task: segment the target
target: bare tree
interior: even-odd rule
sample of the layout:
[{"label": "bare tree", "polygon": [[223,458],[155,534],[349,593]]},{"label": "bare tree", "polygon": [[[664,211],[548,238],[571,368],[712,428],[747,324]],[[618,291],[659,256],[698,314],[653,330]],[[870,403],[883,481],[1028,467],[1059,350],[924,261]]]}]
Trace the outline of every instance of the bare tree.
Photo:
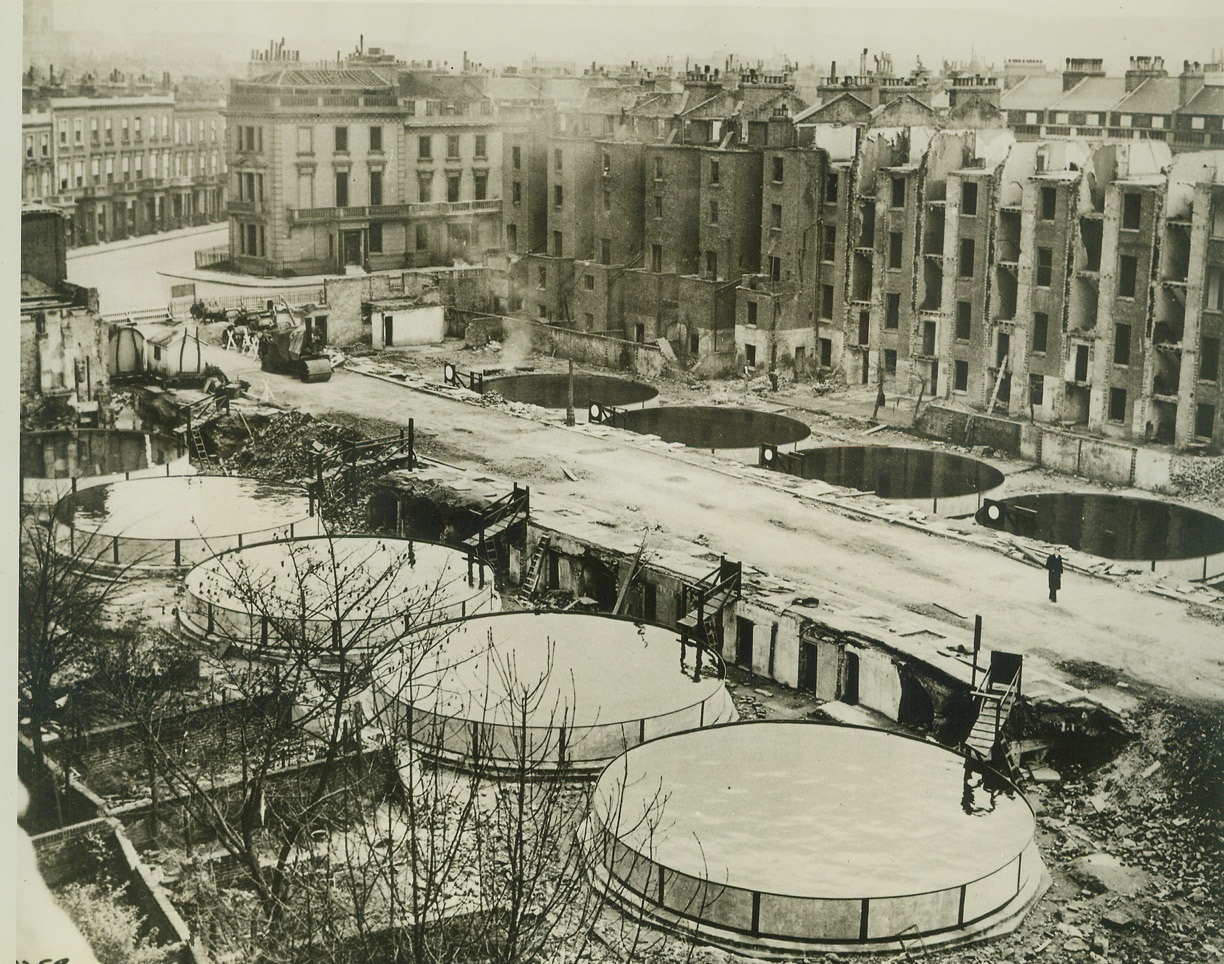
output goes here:
[{"label": "bare tree", "polygon": [[[118,582],[101,571],[95,556],[96,548],[85,542],[69,547],[57,544],[53,527],[31,519],[23,523],[19,567],[18,648],[18,688],[20,713],[27,718],[37,768],[41,773],[45,765],[45,732],[59,720],[65,684],[86,672],[94,637],[102,630],[106,607]],[[57,789],[55,803],[61,807]]]}]

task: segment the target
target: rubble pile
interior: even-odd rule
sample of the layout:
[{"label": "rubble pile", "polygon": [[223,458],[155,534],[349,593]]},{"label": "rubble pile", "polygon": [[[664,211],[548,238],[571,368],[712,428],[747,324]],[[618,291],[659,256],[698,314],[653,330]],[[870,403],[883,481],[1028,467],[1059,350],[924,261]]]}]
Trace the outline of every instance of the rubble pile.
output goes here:
[{"label": "rubble pile", "polygon": [[1173,459],[1171,478],[1177,495],[1183,498],[1196,500],[1224,507],[1224,457],[1178,456]]},{"label": "rubble pile", "polygon": [[241,450],[235,453],[230,463],[231,467],[241,474],[284,481],[308,479],[312,471],[312,443],[317,442],[326,449],[342,443],[359,441],[364,437],[360,432],[316,419],[308,413],[290,412],[271,419],[250,438]]}]

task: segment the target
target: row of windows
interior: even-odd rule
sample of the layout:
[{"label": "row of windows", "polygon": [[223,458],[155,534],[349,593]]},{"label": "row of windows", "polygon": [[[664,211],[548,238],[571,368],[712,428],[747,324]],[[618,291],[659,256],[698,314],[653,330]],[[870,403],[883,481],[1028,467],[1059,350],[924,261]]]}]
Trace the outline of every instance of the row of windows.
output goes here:
[{"label": "row of windows", "polygon": [[[96,146],[102,143],[113,144],[117,137],[120,142],[135,140],[158,140],[158,117],[149,114],[146,124],[143,116],[119,116],[117,126],[115,117],[109,114],[101,117],[93,116],[88,118],[91,145]],[[203,118],[198,118],[194,124],[191,120],[175,119],[173,129],[173,143],[205,143],[207,133],[207,142],[217,143],[218,118],[210,118],[207,124]],[[71,120],[72,145],[82,146],[85,142],[85,118],[80,116],[71,118],[59,118],[57,125],[59,146],[68,146]],[[170,139],[170,116],[160,115],[160,140]],[[27,137],[27,156],[30,156],[31,139]]]},{"label": "row of windows", "polygon": [[[239,200],[263,201],[263,175],[243,172],[239,174]],[[352,178],[351,172],[344,171],[334,174],[334,207],[346,207],[350,205]],[[380,206],[386,203],[384,195],[384,176],[382,171],[370,171],[367,183],[367,203],[371,206]],[[314,175],[309,172],[300,172],[298,179],[298,203],[300,208],[313,208],[315,204]],[[456,202],[460,200],[462,177],[458,173],[446,177],[446,202]],[[418,194],[420,203],[430,203],[434,201],[432,175],[421,175],[418,181]],[[477,174],[473,180],[475,200],[486,200],[488,195],[488,182],[486,174]]]},{"label": "row of windows", "polygon": [[91,158],[87,177],[85,159],[81,158],[71,161],[60,161],[57,166],[57,179],[60,191],[118,182],[124,183],[145,178],[214,175],[219,173],[221,164],[218,152],[214,151],[209,154],[185,154],[165,152],[160,153],[160,176],[158,172],[158,153],[149,153],[146,167],[144,154],[121,154],[117,165],[115,155]]}]

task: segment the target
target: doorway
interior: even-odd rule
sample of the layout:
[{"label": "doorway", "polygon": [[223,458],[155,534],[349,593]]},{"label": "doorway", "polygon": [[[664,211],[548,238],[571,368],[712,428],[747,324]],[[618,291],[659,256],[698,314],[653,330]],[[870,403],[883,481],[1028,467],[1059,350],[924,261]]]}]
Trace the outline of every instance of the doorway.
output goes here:
[{"label": "doorway", "polygon": [[753,634],[754,624],[748,619],[736,616],[736,664],[751,670],[753,658]]},{"label": "doorway", "polygon": [[362,232],[358,230],[340,231],[340,246],[343,265],[362,265]]},{"label": "doorway", "polygon": [[393,344],[393,316],[384,314],[382,319],[383,329],[383,348],[391,348]]},{"label": "doorway", "polygon": [[817,649],[815,644],[801,640],[799,648],[798,679],[798,688],[804,692],[815,694],[817,690]]},{"label": "doorway", "polygon": [[859,698],[859,657],[857,653],[852,652],[847,649],[845,653],[843,690],[841,696],[841,702],[851,705],[857,705]]}]

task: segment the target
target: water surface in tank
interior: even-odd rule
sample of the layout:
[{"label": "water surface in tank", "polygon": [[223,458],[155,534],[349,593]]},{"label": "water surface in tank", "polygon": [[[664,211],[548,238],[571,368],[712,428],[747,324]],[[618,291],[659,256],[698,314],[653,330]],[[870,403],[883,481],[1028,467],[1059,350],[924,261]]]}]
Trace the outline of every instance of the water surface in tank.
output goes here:
[{"label": "water surface in tank", "polygon": [[[508,400],[553,409],[566,409],[568,402],[568,375],[563,373],[532,373],[488,378],[483,383],[486,391],[495,390]],[[593,400],[608,405],[619,407],[645,403],[657,397],[658,392],[648,384],[606,375],[583,373],[574,373],[574,405],[576,410],[585,410]]]},{"label": "water surface in tank", "polygon": [[1224,552],[1224,519],[1191,508],[1150,499],[1094,493],[1052,493],[1024,495],[1002,500],[1003,516],[1001,523],[989,519],[987,506],[978,512],[977,521],[982,524],[1076,549],[1106,558],[1122,560],[1163,560],[1202,557]]},{"label": "water surface in tank", "polygon": [[786,470],[805,479],[817,479],[836,485],[874,493],[883,498],[896,499],[950,498],[994,489],[1005,481],[1002,472],[982,461],[951,453],[924,449],[887,446],[838,446],[809,449],[786,456]]},{"label": "water surface in tank", "polygon": [[173,476],[117,482],[85,489],[61,499],[56,508],[56,520],[79,531],[123,539],[188,540],[261,532],[288,526],[309,517],[307,492],[299,487],[252,478],[208,476]]},{"label": "water surface in tank", "polygon": [[668,442],[677,442],[689,447],[704,449],[732,449],[753,448],[762,444],[784,445],[800,441],[810,436],[811,430],[805,423],[786,416],[743,408],[711,406],[666,406],[627,411],[616,419],[616,424],[634,432],[656,435]]}]

